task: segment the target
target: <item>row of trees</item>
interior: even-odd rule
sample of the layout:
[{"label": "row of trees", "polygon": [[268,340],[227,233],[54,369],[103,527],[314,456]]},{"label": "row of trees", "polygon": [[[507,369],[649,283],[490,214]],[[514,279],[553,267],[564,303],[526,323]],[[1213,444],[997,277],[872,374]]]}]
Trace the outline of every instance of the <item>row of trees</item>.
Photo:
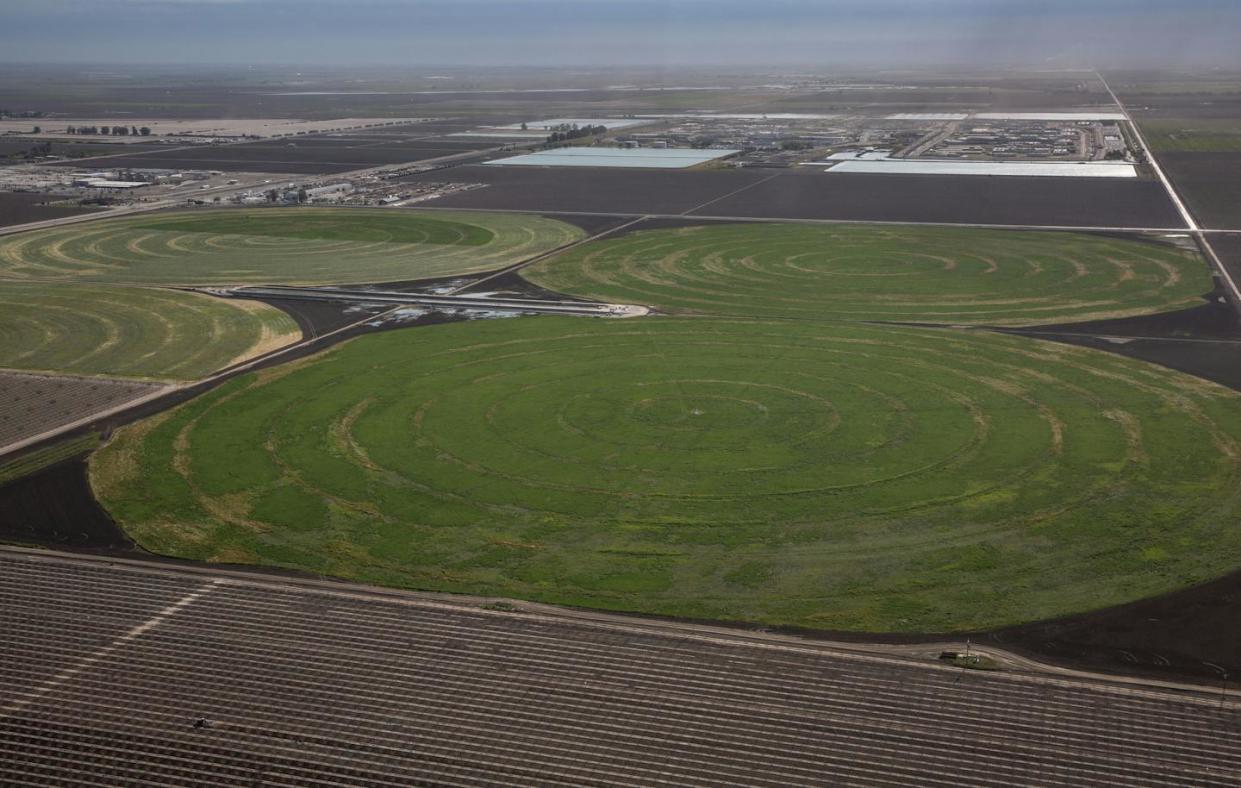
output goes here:
[{"label": "row of trees", "polygon": [[50,142],[37,144],[24,151],[19,151],[8,154],[8,158],[13,159],[33,159],[51,155],[52,150],[52,146]]},{"label": "row of trees", "polygon": [[560,131],[554,131],[547,139],[547,143],[553,143],[564,142],[585,137],[602,135],[607,132],[607,128],[601,125],[597,126],[588,125],[579,127],[575,125],[573,127]]},{"label": "row of trees", "polygon": [[[69,126],[66,130],[66,134],[89,135],[138,136],[147,136],[151,135],[151,129],[145,126],[140,128],[135,126]],[[35,126],[34,133],[40,133],[40,127]]]}]

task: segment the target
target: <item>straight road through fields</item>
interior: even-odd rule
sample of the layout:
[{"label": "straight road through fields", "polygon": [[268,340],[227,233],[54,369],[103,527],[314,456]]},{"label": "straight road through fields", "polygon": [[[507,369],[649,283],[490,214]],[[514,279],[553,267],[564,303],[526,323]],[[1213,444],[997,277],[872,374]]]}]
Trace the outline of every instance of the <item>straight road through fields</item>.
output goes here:
[{"label": "straight road through fields", "polygon": [[1229,300],[1235,309],[1241,311],[1241,288],[1216,253],[1209,240],[1160,166],[1152,149],[1144,137],[1141,130],[1128,111],[1101,73],[1095,71],[1096,76],[1127,121],[1131,131],[1147,157],[1147,161],[1164,187],[1169,197],[1202,250],[1225,284]]}]

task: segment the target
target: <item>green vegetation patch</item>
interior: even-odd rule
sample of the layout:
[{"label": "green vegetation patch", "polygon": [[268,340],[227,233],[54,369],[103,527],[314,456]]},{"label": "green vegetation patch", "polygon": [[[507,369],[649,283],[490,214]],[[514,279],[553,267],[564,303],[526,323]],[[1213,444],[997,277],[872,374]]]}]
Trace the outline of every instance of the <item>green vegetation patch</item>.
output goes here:
[{"label": "green vegetation patch", "polygon": [[0,237],[0,279],[35,281],[71,281],[157,285],[273,283],[348,283],[394,281],[455,275],[499,268],[582,238],[582,230],[554,220],[522,215],[437,213],[433,215],[397,210],[318,208],[272,208],[254,210],[210,209],[104,220]]},{"label": "green vegetation patch", "polygon": [[1095,351],[985,332],[803,321],[699,318],[614,321],[542,318],[435,326],[368,336],[296,364],[240,378],[173,411],[125,429],[91,463],[96,492],[118,522],[146,548],[189,558],[294,567],[380,584],[523,598],[601,608],[836,629],[936,632],[998,626],[1125,602],[1216,577],[1241,561],[1241,396],[1221,387],[1155,366]]},{"label": "green vegetation patch", "polygon": [[1212,118],[1187,118],[1183,119],[1162,119],[1142,120],[1139,124],[1148,143],[1155,151],[1200,152],[1241,152],[1241,120]]},{"label": "green vegetation patch", "polygon": [[297,340],[301,334],[295,322],[282,311],[256,301],[224,300],[187,292],[149,288],[64,284],[27,284],[0,280],[0,368],[167,379],[196,379],[225,366]]},{"label": "green vegetation patch", "polygon": [[495,240],[495,233],[477,224],[440,219],[432,219],[393,212],[360,212],[276,209],[259,212],[230,211],[183,214],[161,219],[157,217],[138,223],[134,227],[168,232],[175,231],[246,236],[262,236],[298,239],[408,244],[438,244],[468,246],[481,246]]},{"label": "green vegetation patch", "polygon": [[1201,305],[1201,295],[1213,289],[1209,270],[1198,255],[1169,245],[1079,233],[1002,231],[967,228],[735,224],[641,231],[578,247],[522,270],[527,279],[552,290],[609,301],[648,304],[681,313],[854,321],[869,320],[983,324],[1013,326],[1124,317]]},{"label": "green vegetation patch", "polygon": [[100,436],[95,432],[80,437],[60,442],[14,458],[0,460],[0,485],[7,484],[68,459],[84,455],[100,446]]}]

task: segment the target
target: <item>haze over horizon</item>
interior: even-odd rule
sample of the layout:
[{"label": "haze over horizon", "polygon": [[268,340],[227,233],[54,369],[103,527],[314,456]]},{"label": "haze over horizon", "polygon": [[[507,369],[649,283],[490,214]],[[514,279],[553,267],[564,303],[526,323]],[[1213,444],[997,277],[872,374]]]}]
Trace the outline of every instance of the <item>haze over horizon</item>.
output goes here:
[{"label": "haze over horizon", "polygon": [[8,0],[0,13],[0,61],[27,63],[337,64],[346,65],[602,66],[785,65],[813,63],[867,66],[911,64],[1016,64],[1049,66],[1190,67],[1241,65],[1241,49],[1235,45],[1241,26],[1241,4],[1224,0],[1190,0],[1180,3],[1110,0],[1084,4],[1059,0],[1037,3],[1010,0],[845,0],[841,2],[708,0],[635,0],[621,4],[582,0],[571,4],[549,0],[217,0]]}]

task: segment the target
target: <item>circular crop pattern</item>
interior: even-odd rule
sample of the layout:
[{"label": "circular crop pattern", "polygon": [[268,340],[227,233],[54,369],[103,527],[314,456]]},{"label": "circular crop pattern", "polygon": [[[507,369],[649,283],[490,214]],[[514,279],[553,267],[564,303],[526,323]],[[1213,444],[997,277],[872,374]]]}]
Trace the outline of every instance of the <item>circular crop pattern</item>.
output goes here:
[{"label": "circular crop pattern", "polygon": [[1087,350],[997,335],[945,330],[704,319],[603,322],[540,318],[424,329],[369,337],[296,367],[236,382],[155,422],[135,427],[100,455],[94,471],[98,491],[115,516],[149,548],[183,555],[292,565],[375,581],[655,612],[840,628],[935,631],[1012,623],[1128,600],[1226,571],[1241,557],[1236,511],[1241,494],[1241,398],[1225,389],[1159,368]]},{"label": "circular crop pattern", "polygon": [[492,214],[420,214],[396,210],[308,208],[304,209],[223,210],[155,214],[92,222],[24,233],[0,239],[0,278],[34,281],[65,280],[145,284],[338,283],[394,281],[454,275],[498,268],[578,239],[584,234],[572,225],[539,217]]},{"label": "circular crop pattern", "polygon": [[955,228],[738,224],[641,231],[583,246],[529,267],[522,274],[547,289],[610,301],[649,304],[672,310],[722,315],[1016,325],[1122,317],[1196,305],[1213,288],[1207,266],[1194,254],[1170,245],[1075,233],[1024,232]]},{"label": "circular crop pattern", "polygon": [[179,379],[192,379],[299,339],[301,333],[293,319],[278,309],[256,301],[214,299],[200,294],[151,288],[66,284],[50,285],[0,282],[0,367],[65,372]]}]

